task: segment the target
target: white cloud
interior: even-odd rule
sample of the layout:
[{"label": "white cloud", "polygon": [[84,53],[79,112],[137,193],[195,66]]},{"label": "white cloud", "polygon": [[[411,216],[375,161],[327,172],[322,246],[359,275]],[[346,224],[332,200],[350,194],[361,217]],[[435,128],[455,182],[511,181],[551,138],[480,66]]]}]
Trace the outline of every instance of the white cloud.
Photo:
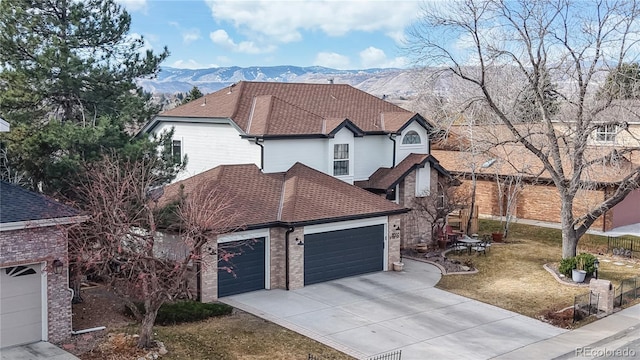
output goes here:
[{"label": "white cloud", "polygon": [[143,45],[139,50],[140,53],[145,54],[147,50],[153,50],[153,48],[149,41],[141,35],[137,33],[131,33],[126,36],[133,41],[142,39],[143,43]]},{"label": "white cloud", "polygon": [[182,27],[179,23],[174,21],[170,21],[169,24],[170,25],[174,27],[179,31],[180,31],[183,41],[183,43],[188,44],[201,38],[200,34],[200,30],[197,28],[192,28],[186,29]]},{"label": "white cloud", "polygon": [[207,65],[199,63],[193,59],[183,60],[179,59],[181,60],[176,60],[171,66],[175,68],[192,69],[198,69],[211,68],[220,67],[216,64],[209,64]]},{"label": "white cloud", "polygon": [[232,51],[241,53],[252,54],[256,54],[267,53],[275,50],[275,46],[272,45],[263,47],[259,47],[252,41],[241,41],[240,43],[236,43],[233,39],[229,37],[228,33],[224,29],[220,29],[210,33],[209,37],[214,43]]},{"label": "white cloud", "polygon": [[134,12],[139,11],[143,13],[146,13],[147,9],[147,0],[115,0],[115,2],[120,4],[124,6],[128,12],[129,11]]},{"label": "white cloud", "polygon": [[349,67],[350,61],[348,57],[337,53],[329,52],[321,52],[317,54],[313,64],[316,65],[321,66],[338,69],[348,69]]},{"label": "white cloud", "polygon": [[268,40],[283,43],[302,40],[301,30],[320,31],[331,36],[340,36],[352,31],[364,31],[368,32],[381,31],[396,40],[400,38],[399,34],[419,16],[420,2],[416,1],[276,1],[268,0],[246,1],[206,0],[216,21],[229,21],[241,32],[250,36],[264,37]]},{"label": "white cloud", "polygon": [[408,60],[404,57],[397,57],[392,59],[388,59],[384,51],[380,49],[370,46],[359,53],[361,65],[364,68],[400,68],[404,67],[408,64]]}]

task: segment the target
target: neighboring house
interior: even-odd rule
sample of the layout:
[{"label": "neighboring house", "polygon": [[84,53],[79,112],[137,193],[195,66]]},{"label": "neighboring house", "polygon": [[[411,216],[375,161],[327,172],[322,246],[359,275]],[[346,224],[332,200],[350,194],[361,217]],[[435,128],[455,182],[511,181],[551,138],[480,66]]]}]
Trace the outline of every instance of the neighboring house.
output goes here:
[{"label": "neighboring house", "polygon": [[[159,202],[161,206],[193,193],[194,188],[201,186],[214,187],[234,200],[225,216],[237,219],[235,224],[241,231],[219,235],[216,240],[203,247],[203,262],[199,278],[201,300],[207,302],[225,296],[263,289],[296,289],[307,285],[354,275],[392,269],[393,262],[400,261],[400,217],[409,210],[379,196],[297,162],[284,172],[264,173],[255,164],[235,165],[222,165],[189,178],[166,186]],[[241,254],[227,261],[220,257],[220,247],[226,247],[230,253],[242,249]],[[229,266],[233,272],[226,271]]]},{"label": "neighboring house", "polygon": [[[499,191],[497,180],[509,176],[520,179],[520,184],[513,208],[514,218],[559,223],[561,219],[561,202],[555,186],[538,159],[521,145],[516,144],[492,149],[480,154],[473,154],[467,151],[445,150],[433,150],[432,152],[450,172],[454,176],[462,180],[461,191],[470,191],[472,170],[470,159],[475,158],[476,170],[477,179],[476,202],[480,215],[501,216],[500,211],[505,212],[507,199],[507,195]],[[574,214],[581,214],[603,202],[605,195],[615,190],[618,182],[640,165],[637,161],[631,161],[625,157],[612,162],[595,166],[584,174],[591,187],[578,193],[574,202]],[[594,222],[592,229],[606,231],[616,227],[640,222],[640,190],[634,190],[622,201]],[[600,152],[599,148],[590,151]]]},{"label": "neighboring house", "polygon": [[68,286],[68,272],[67,233],[63,225],[81,222],[85,219],[70,207],[60,204],[41,195],[0,180],[0,348],[41,341],[59,342],[70,336],[72,331],[71,292]]},{"label": "neighboring house", "polygon": [[[429,156],[432,125],[419,114],[410,112],[386,101],[344,84],[316,84],[257,82],[241,82],[160,114],[144,127],[140,133],[156,135],[174,128],[173,153],[177,159],[187,155],[186,171],[176,179],[181,180],[220,165],[235,164],[255,164],[265,173],[284,172],[298,162],[350,184],[366,187],[405,207],[409,207],[413,198],[435,191],[440,180],[449,176],[433,157]],[[403,219],[402,245],[406,246],[420,240],[430,240],[430,224],[418,224],[416,220],[406,215]]]}]

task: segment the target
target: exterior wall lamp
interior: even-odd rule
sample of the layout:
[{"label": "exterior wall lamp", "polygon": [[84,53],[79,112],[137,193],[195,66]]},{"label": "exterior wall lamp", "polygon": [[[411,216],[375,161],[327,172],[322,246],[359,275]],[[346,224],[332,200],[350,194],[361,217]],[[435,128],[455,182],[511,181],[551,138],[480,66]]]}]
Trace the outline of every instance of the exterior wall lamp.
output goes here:
[{"label": "exterior wall lamp", "polygon": [[53,268],[55,274],[62,274],[62,273],[64,266],[63,262],[59,259],[55,259],[52,264]]},{"label": "exterior wall lamp", "polygon": [[297,243],[297,245],[303,246],[304,245],[303,241],[296,237],[296,239],[295,239]]}]

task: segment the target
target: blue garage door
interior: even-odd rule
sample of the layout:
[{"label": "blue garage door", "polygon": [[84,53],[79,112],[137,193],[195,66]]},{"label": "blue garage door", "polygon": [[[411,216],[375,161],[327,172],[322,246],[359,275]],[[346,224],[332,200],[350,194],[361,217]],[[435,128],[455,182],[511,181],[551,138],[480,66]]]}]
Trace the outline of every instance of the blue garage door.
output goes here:
[{"label": "blue garage door", "polygon": [[[260,238],[253,240],[246,240],[219,244],[218,281],[218,297],[222,297],[252,291],[263,289],[265,288],[265,238]],[[222,258],[225,251],[236,255],[226,261]],[[227,268],[231,269],[231,272],[227,271]]]},{"label": "blue garage door", "polygon": [[306,285],[377,271],[383,270],[384,245],[384,224],[305,235],[304,240],[304,281]]}]

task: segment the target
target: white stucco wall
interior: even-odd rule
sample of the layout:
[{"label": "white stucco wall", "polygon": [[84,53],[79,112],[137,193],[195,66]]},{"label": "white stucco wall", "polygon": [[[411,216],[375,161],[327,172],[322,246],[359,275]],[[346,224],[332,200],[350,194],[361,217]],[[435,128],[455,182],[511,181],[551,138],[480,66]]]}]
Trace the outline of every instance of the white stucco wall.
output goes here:
[{"label": "white stucco wall", "polygon": [[[406,158],[409,154],[413,153],[422,154],[428,154],[429,146],[429,140],[427,135],[427,131],[420,125],[414,121],[402,131],[401,135],[396,138],[396,165]],[[402,142],[403,137],[410,131],[415,131],[419,134],[421,139],[421,143],[417,144],[403,145]]]},{"label": "white stucco wall", "polygon": [[298,161],[308,166],[324,173],[328,173],[327,162],[327,139],[289,139],[283,140],[281,139],[275,140],[268,139],[264,141],[264,173],[282,172],[286,171]]},{"label": "white stucco wall", "polygon": [[371,135],[367,136],[354,138],[354,181],[367,180],[379,167],[391,167],[393,159],[393,143],[387,135]]},{"label": "white stucco wall", "polygon": [[182,180],[220,165],[231,164],[248,164],[253,163],[260,167],[261,152],[260,147],[251,141],[241,138],[237,129],[228,124],[190,123],[175,122],[163,122],[154,129],[154,133],[159,134],[174,127],[174,140],[180,140],[182,144],[182,154],[188,156],[187,168],[178,175],[174,181]]}]

